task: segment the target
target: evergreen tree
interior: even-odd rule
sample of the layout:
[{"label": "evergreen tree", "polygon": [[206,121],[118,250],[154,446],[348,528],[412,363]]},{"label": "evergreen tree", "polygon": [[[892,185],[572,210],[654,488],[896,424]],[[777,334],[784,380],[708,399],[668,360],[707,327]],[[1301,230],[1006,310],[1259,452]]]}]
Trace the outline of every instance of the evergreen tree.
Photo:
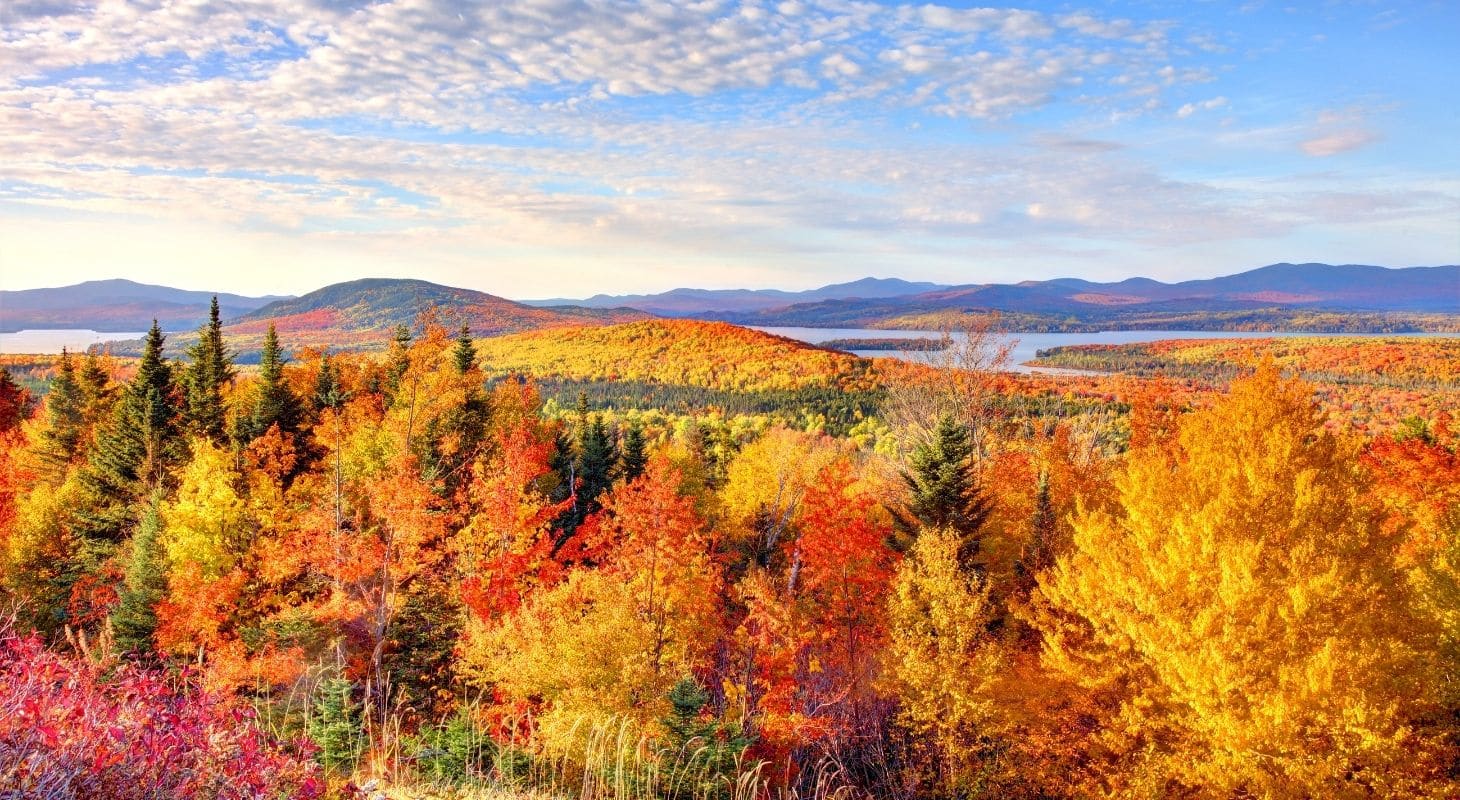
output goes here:
[{"label": "evergreen tree", "polygon": [[716,719],[702,719],[702,711],[709,703],[710,695],[694,677],[686,676],[678,680],[666,695],[672,710],[661,721],[668,735],[670,758],[687,765],[684,780],[689,784],[680,787],[685,796],[700,798],[725,798],[731,796],[741,756],[753,741],[740,726],[723,723]]},{"label": "evergreen tree", "polygon": [[642,474],[647,464],[647,455],[645,442],[642,429],[637,423],[628,427],[623,435],[621,466],[622,478],[626,481],[632,481]]},{"label": "evergreen tree", "polygon": [[319,749],[316,757],[327,770],[336,774],[349,775],[363,752],[365,743],[361,725],[359,704],[354,700],[354,684],[339,674],[321,680],[307,727],[309,738]]},{"label": "evergreen tree", "polygon": [[453,365],[459,375],[467,375],[475,365],[477,355],[468,324],[463,324],[456,345],[453,350],[452,355]]},{"label": "evergreen tree", "polygon": [[112,398],[112,391],[109,385],[110,377],[96,351],[88,351],[86,359],[78,375],[78,386],[80,390],[89,424],[94,424],[105,418],[109,410]]},{"label": "evergreen tree", "polygon": [[61,478],[80,452],[87,423],[85,401],[76,373],[74,362],[69,352],[63,349],[56,376],[52,379],[46,398],[47,427],[41,432],[37,455],[54,477]]},{"label": "evergreen tree", "polygon": [[286,360],[282,352],[274,325],[270,323],[262,350],[258,379],[255,389],[253,409],[245,427],[245,440],[250,441],[263,435],[274,425],[278,425],[281,433],[296,433],[302,418],[302,403],[288,385],[283,375],[283,366]]},{"label": "evergreen tree", "polygon": [[327,408],[336,408],[343,400],[342,390],[340,385],[338,372],[329,354],[325,353],[321,358],[321,362],[315,385],[314,391],[311,397],[311,406],[315,413],[322,411]]},{"label": "evergreen tree", "polygon": [[123,652],[148,653],[152,648],[157,622],[155,610],[167,587],[164,556],[160,539],[162,524],[159,512],[160,498],[155,494],[143,515],[140,525],[131,540],[124,580],[118,590],[118,605],[111,617],[117,645]]},{"label": "evergreen tree", "polygon": [[1056,518],[1052,501],[1048,472],[1041,470],[1036,487],[1034,512],[1031,518],[1028,538],[1015,565],[1019,586],[1024,593],[1033,590],[1035,583],[1035,575],[1053,562],[1052,547],[1055,537]]},{"label": "evergreen tree", "polygon": [[409,328],[404,324],[395,326],[387,363],[386,373],[382,389],[388,406],[393,402],[410,367],[410,354],[409,350],[412,338]]},{"label": "evergreen tree", "polygon": [[578,494],[582,511],[579,521],[600,508],[598,500],[613,485],[618,458],[617,448],[614,441],[601,417],[595,414],[580,434],[578,466],[577,472],[579,479]]},{"label": "evergreen tree", "polygon": [[979,550],[982,528],[993,508],[976,483],[971,461],[974,450],[968,429],[946,414],[939,421],[929,440],[916,448],[910,459],[910,469],[901,473],[909,493],[905,511],[899,515],[898,527],[903,536],[899,543],[904,550],[919,528],[951,530],[960,536],[959,560],[965,569],[972,569]]},{"label": "evergreen tree", "polygon": [[162,357],[164,337],[155,320],[144,341],[144,350],[134,377],[126,386],[114,408],[111,420],[98,435],[95,448],[82,475],[82,483],[92,497],[90,507],[81,511],[83,536],[97,544],[120,542],[134,521],[131,509],[136,500],[158,487],[167,479],[170,468],[187,457],[184,437],[178,423],[182,415],[170,364]]},{"label": "evergreen tree", "polygon": [[199,329],[197,342],[187,350],[191,361],[184,374],[183,382],[186,390],[188,423],[192,432],[218,442],[222,440],[225,432],[225,412],[222,392],[224,385],[231,382],[234,377],[232,358],[223,342],[218,301],[215,295],[211,303],[209,321]]}]

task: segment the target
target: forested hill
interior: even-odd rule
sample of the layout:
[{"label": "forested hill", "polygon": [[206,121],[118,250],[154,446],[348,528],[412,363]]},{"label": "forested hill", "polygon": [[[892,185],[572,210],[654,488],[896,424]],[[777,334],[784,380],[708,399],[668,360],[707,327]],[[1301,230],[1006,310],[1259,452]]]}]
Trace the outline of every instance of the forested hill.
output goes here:
[{"label": "forested hill", "polygon": [[546,330],[484,340],[477,343],[484,369],[495,372],[511,371],[578,381],[629,380],[731,391],[767,391],[831,388],[853,391],[872,387],[871,362],[856,356],[724,323],[657,319],[610,326]]},{"label": "forested hill", "polygon": [[[464,324],[477,336],[490,336],[547,328],[607,324],[649,318],[647,313],[630,309],[590,309],[578,307],[534,308],[482,292],[411,279],[364,279],[327,286],[299,297],[275,302],[228,322],[223,330],[229,344],[247,361],[258,351],[270,323],[292,349],[370,350],[384,348],[398,325],[417,330],[423,321],[431,320],[454,329]],[[184,349],[196,335],[190,332],[169,337],[169,351]],[[127,353],[141,343],[129,343],[113,351]]]}]

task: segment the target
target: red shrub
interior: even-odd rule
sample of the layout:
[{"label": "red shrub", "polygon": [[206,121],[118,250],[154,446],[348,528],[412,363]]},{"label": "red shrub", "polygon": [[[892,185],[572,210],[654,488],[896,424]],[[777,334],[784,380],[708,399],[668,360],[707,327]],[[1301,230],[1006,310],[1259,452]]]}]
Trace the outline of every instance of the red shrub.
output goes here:
[{"label": "red shrub", "polygon": [[51,798],[110,798],[117,800],[176,798],[318,798],[325,786],[305,742],[286,746],[266,734],[254,723],[252,710],[198,690],[166,674],[127,664],[107,671],[86,660],[52,653],[36,638],[0,638],[0,797]]}]

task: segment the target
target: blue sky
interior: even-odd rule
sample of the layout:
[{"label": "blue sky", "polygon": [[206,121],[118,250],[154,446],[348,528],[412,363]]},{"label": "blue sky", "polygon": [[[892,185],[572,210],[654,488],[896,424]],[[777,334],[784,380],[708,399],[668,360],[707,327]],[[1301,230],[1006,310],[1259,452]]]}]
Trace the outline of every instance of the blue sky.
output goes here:
[{"label": "blue sky", "polygon": [[1247,2],[1033,3],[1007,7],[796,0],[632,3],[603,0],[525,0],[509,4],[263,0],[217,3],[11,1],[0,8],[0,288],[18,289],[113,277],[240,293],[297,293],[358,276],[412,276],[518,298],[654,291],[680,286],[803,288],[870,275],[959,283],[1057,277],[1182,279],[1224,274],[1283,260],[1408,265],[1460,262],[1459,7],[1450,2]]}]

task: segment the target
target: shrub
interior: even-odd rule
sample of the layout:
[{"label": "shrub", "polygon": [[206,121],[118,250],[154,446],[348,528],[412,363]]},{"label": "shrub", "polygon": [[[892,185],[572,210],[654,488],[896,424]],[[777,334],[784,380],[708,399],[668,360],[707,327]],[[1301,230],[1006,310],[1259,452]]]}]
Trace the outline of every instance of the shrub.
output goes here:
[{"label": "shrub", "polygon": [[0,641],[0,796],[56,800],[75,798],[109,798],[119,800],[202,797],[247,800],[267,798],[318,798],[325,787],[306,742],[283,744],[256,726],[252,709],[198,689],[187,680],[126,663],[109,669],[93,661],[48,651],[37,637],[4,636]]}]

